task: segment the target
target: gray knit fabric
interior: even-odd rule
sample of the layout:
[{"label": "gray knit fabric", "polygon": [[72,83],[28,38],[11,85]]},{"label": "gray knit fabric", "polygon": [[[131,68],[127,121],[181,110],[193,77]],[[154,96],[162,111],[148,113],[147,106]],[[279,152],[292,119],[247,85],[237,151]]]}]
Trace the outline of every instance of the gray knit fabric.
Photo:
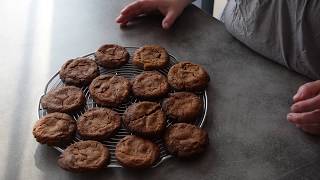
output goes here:
[{"label": "gray knit fabric", "polygon": [[236,38],[255,51],[270,59],[306,76],[313,79],[320,79],[320,0],[229,0],[225,8],[223,15],[223,20],[228,31]]}]

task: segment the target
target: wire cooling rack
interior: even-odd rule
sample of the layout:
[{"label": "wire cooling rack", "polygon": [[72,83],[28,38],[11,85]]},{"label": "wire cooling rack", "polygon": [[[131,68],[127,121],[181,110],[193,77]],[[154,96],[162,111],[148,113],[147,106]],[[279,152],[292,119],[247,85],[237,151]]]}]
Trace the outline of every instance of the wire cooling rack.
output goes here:
[{"label": "wire cooling rack", "polygon": [[[100,74],[114,74],[123,76],[129,79],[133,79],[133,77],[143,72],[143,70],[139,69],[131,63],[132,61],[132,56],[137,47],[126,47],[126,48],[130,55],[130,59],[127,64],[117,69],[106,69],[99,66]],[[118,167],[122,167],[117,161],[115,157],[115,148],[118,141],[127,135],[132,134],[122,125],[116,134],[101,142],[109,149],[110,155],[110,164],[106,165],[113,168]],[[99,106],[93,100],[90,95],[88,85],[81,88],[85,95],[86,99],[86,104],[83,109],[78,111],[71,114],[75,120],[88,109]],[[195,93],[202,99],[203,107],[201,115],[192,123],[198,127],[202,127],[205,121],[207,110],[207,95],[206,91],[204,91]],[[155,138],[150,139],[159,146],[160,150],[160,157],[153,167],[157,166],[167,159],[172,157],[168,152],[161,138]],[[48,92],[64,85],[62,81],[59,76],[59,72],[57,72],[48,82],[45,87],[44,95],[48,93]],[[135,96],[130,96],[128,101],[113,109],[115,111],[122,115],[128,106],[134,103],[140,101]],[[164,68],[157,70],[162,74],[166,76],[171,66],[172,66],[178,62],[173,55],[169,55],[170,59],[168,65]],[[39,118],[46,116],[47,112],[41,105],[39,100],[38,113]],[[62,153],[68,145],[60,146],[52,146],[57,150]],[[90,53],[90,54],[83,56],[91,59],[95,61],[95,57],[94,53]],[[81,140],[81,137],[77,134],[73,139],[73,143]],[[171,125],[173,120],[167,118],[167,127]]]}]

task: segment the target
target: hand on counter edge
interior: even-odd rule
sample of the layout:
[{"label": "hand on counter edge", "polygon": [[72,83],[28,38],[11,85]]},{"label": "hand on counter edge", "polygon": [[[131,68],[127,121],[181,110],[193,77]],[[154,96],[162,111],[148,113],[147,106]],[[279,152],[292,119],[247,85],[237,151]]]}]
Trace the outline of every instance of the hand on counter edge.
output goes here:
[{"label": "hand on counter edge", "polygon": [[116,19],[116,22],[120,24],[121,25],[126,25],[129,21],[138,16],[143,14],[147,14],[152,12],[155,11],[159,11],[163,16],[164,14],[164,18],[162,22],[162,27],[165,29],[169,29],[175,21],[177,17],[181,14],[186,6],[192,2],[192,0],[137,0],[125,6],[121,11],[120,14]]},{"label": "hand on counter edge", "polygon": [[315,135],[320,135],[320,80],[310,82],[300,86],[297,92],[293,97],[293,101],[294,101],[293,105],[291,107],[291,111],[287,116],[287,120],[292,123],[293,123],[299,128],[308,133]]}]

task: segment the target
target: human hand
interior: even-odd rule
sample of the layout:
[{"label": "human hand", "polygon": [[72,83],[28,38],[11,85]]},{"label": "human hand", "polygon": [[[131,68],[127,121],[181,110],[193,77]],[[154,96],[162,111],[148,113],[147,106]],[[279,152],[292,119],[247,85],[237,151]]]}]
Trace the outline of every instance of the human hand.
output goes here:
[{"label": "human hand", "polygon": [[136,17],[143,14],[147,14],[154,11],[160,11],[161,14],[165,16],[162,22],[162,27],[165,29],[169,29],[176,19],[183,11],[186,6],[191,3],[191,0],[137,0],[132,3],[128,5],[121,10],[120,15],[116,18],[116,22],[122,24],[120,25],[125,25],[131,20],[135,17]]},{"label": "human hand", "polygon": [[320,80],[316,81],[315,81],[307,83],[301,86],[298,90],[296,94],[293,98],[294,103],[291,107],[291,112],[287,116],[288,121],[292,122],[292,123],[296,124],[297,127],[302,129],[302,130],[311,134],[320,135]]}]

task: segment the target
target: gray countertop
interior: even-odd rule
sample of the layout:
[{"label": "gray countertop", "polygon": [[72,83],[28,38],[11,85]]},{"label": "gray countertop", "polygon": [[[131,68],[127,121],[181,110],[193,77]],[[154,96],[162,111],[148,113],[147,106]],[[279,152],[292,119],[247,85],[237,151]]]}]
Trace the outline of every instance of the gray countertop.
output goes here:
[{"label": "gray countertop", "polygon": [[[228,34],[222,24],[193,6],[188,7],[170,30],[161,30],[161,17],[140,18],[126,28],[121,29],[114,20],[127,1],[111,0],[54,0],[28,0],[22,1],[2,0],[0,4],[0,59],[1,84],[0,95],[0,169],[0,178],[5,180],[26,179],[38,180],[43,179],[161,179],[179,179],[183,180],[202,179],[320,179],[320,139],[305,134],[287,122],[286,115],[291,104],[291,98],[298,86],[309,80],[255,53]],[[208,89],[209,101],[207,119],[204,128],[209,132],[210,144],[206,153],[194,160],[183,161],[172,158],[156,168],[140,171],[121,169],[106,169],[97,173],[81,174],[73,174],[60,169],[56,163],[58,152],[47,146],[39,145],[32,137],[32,127],[37,119],[37,104],[47,81],[59,68],[65,60],[93,52],[103,43],[115,43],[125,46],[140,46],[146,44],[158,44],[163,46],[180,60],[190,60],[204,66],[210,74],[211,79]]]}]

